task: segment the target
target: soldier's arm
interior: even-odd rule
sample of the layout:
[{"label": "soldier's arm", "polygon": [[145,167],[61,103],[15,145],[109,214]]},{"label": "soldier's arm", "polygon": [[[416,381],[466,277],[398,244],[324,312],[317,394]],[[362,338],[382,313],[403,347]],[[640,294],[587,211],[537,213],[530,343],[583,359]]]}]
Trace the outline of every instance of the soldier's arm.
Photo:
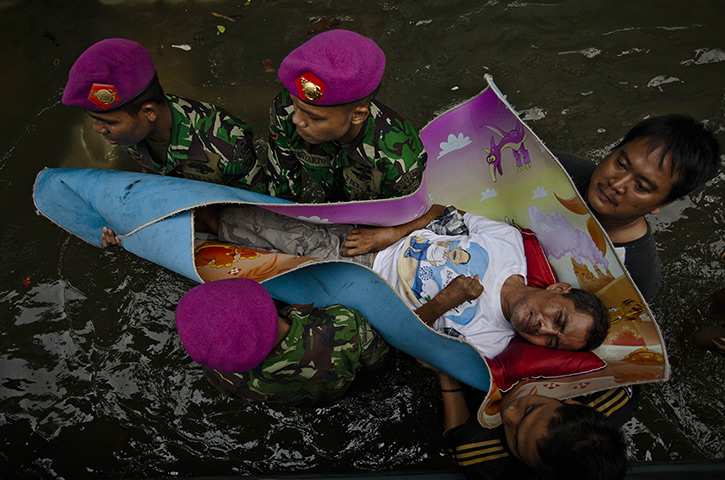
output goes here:
[{"label": "soldier's arm", "polygon": [[283,94],[290,95],[284,92],[275,99],[270,108],[270,120],[268,150],[268,156],[265,171],[269,195],[294,201],[299,196],[301,167],[291,148],[290,138],[294,131],[294,126],[291,121],[291,107],[284,107],[281,98]]},{"label": "soldier's arm", "polygon": [[359,327],[360,349],[360,362],[367,368],[372,367],[377,365],[386,357],[390,350],[389,346],[382,337],[357,310],[349,309],[356,314]]},{"label": "soldier's arm", "polygon": [[378,146],[381,156],[376,163],[378,169],[382,175],[380,186],[380,196],[384,198],[404,196],[415,192],[421,184],[427,161],[427,154],[419,137],[410,123],[398,117],[390,119],[391,125],[389,131],[385,132]]},{"label": "soldier's arm", "polygon": [[257,159],[253,144],[253,136],[251,128],[248,124],[224,111],[220,111],[218,121],[213,123],[219,130],[213,137],[218,140],[223,137],[227,143],[222,151],[224,155],[219,164],[226,185],[228,185],[262,193],[267,193],[267,184],[266,177],[262,162]]}]

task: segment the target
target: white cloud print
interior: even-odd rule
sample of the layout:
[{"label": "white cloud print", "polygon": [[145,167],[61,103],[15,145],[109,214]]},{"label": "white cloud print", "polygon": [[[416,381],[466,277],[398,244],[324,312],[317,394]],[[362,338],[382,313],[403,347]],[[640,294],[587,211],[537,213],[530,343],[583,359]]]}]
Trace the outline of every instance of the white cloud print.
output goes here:
[{"label": "white cloud print", "polygon": [[548,193],[543,187],[539,186],[537,188],[533,190],[533,193],[532,200],[539,198],[543,198],[549,195],[548,194]]},{"label": "white cloud print", "polygon": [[327,223],[332,223],[329,219],[325,218],[321,218],[317,216],[311,216],[309,217],[301,216],[296,217],[300,220],[312,223],[322,224]]},{"label": "white cloud print", "polygon": [[470,138],[462,133],[460,133],[456,136],[453,134],[449,134],[447,142],[441,142],[439,145],[441,150],[437,158],[441,158],[443,156],[456,150],[461,149],[471,144]]},{"label": "white cloud print", "polygon": [[483,201],[487,199],[495,197],[498,195],[497,191],[491,188],[487,188],[484,192],[482,192],[480,201]]}]

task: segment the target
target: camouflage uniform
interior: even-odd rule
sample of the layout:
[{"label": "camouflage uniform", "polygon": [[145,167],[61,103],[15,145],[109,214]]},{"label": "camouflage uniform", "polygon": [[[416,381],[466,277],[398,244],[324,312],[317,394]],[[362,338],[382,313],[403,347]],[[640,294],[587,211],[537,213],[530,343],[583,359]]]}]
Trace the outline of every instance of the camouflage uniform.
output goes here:
[{"label": "camouflage uniform", "polygon": [[358,311],[341,305],[318,307],[311,305],[290,305],[280,310],[280,316],[289,320],[291,327],[289,334],[270,353],[261,364],[249,371],[238,373],[223,373],[204,367],[204,372],[208,379],[220,392],[235,395],[248,400],[264,400],[310,406],[320,400],[330,403],[341,399],[353,380],[357,371],[364,367],[376,364],[388,353],[389,347]]},{"label": "camouflage uniform", "polygon": [[375,101],[370,104],[370,115],[364,124],[360,134],[350,145],[341,145],[336,142],[327,142],[317,145],[310,144],[300,137],[292,120],[294,110],[289,90],[283,90],[275,99],[270,109],[270,133],[267,171],[270,195],[305,203],[363,200],[404,196],[415,191],[422,181],[427,156],[418,135],[410,124],[389,108]]},{"label": "camouflage uniform", "polygon": [[257,161],[252,142],[252,134],[251,127],[222,109],[210,104],[187,99],[172,95],[166,95],[172,116],[172,136],[164,162],[159,162],[152,157],[148,144],[144,141],[126,150],[137,162],[149,172],[216,183],[264,193],[266,188],[263,168]]}]

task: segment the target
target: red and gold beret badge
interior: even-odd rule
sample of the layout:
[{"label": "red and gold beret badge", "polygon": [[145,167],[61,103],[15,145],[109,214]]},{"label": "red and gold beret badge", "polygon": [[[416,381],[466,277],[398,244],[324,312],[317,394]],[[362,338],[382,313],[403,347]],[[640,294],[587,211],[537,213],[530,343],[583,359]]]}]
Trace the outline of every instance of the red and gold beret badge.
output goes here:
[{"label": "red and gold beret badge", "polygon": [[314,102],[319,102],[322,100],[326,86],[320,79],[310,72],[306,72],[294,80],[297,87],[299,98],[305,101]]},{"label": "red and gold beret badge", "polygon": [[87,98],[102,109],[107,110],[121,101],[115,86],[103,84],[94,83],[91,87]]}]

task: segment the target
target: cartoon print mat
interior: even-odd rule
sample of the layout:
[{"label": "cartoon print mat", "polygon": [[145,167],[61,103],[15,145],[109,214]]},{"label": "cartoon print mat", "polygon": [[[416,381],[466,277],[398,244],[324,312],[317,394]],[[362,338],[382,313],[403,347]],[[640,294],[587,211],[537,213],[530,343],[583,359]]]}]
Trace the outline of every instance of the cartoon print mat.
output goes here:
[{"label": "cartoon print mat", "polygon": [[[327,304],[342,303],[358,309],[390,343],[436,367],[448,370],[460,380],[484,391],[490,390],[489,372],[484,361],[470,345],[437,333],[426,327],[385,282],[369,269],[344,261],[323,263],[315,259],[274,253],[195,239],[191,209],[203,205],[253,203],[269,209],[276,203],[279,212],[317,222],[358,223],[393,225],[408,222],[429,209],[429,200],[423,188],[410,196],[397,199],[343,204],[301,205],[255,193],[219,185],[163,176],[106,170],[69,169],[45,169],[38,174],[34,189],[34,200],[38,212],[68,231],[95,245],[99,246],[103,226],[108,226],[121,236],[123,248],[139,256],[199,282],[242,276],[261,281],[272,295],[287,302]],[[380,302],[369,302],[374,297]]]},{"label": "cartoon print mat", "polygon": [[[562,399],[622,385],[665,380],[669,377],[669,365],[660,330],[648,307],[615,253],[612,243],[595,220],[558,162],[533,132],[518,117],[488,76],[489,87],[472,99],[441,115],[422,130],[421,137],[430,158],[426,173],[428,192],[434,203],[455,204],[459,209],[503,221],[509,220],[535,232],[559,280],[595,293],[610,310],[611,331],[603,345],[594,352],[608,364],[606,368],[590,374],[545,380],[520,381],[509,393],[515,397],[536,393]],[[500,394],[493,387],[478,412],[479,422],[485,426],[499,425]]]},{"label": "cartoon print mat", "polygon": [[101,233],[103,226],[108,226],[120,237],[124,248],[137,255],[197,281],[202,282],[193,264],[191,209],[212,204],[255,204],[267,209],[315,223],[362,223],[381,226],[396,225],[418,217],[431,207],[423,186],[409,196],[383,201],[354,202],[333,204],[299,204],[257,193],[226,186],[192,180],[141,173],[109,170],[68,168],[58,169],[46,169],[38,174],[34,188],[34,202],[39,212],[66,230],[97,246],[101,246]]},{"label": "cartoon print mat", "polygon": [[[263,282],[272,295],[288,302],[345,303],[360,310],[391,344],[488,393],[477,415],[482,426],[500,425],[500,393],[491,380],[487,364],[470,345],[441,335],[425,327],[383,280],[367,268],[346,262],[328,262],[199,241],[195,243],[190,209],[209,204],[255,203],[270,210],[316,222],[392,225],[406,222],[427,211],[431,202],[456,205],[460,209],[498,220],[510,220],[535,231],[559,279],[596,293],[610,309],[612,329],[604,345],[594,352],[607,362],[607,368],[589,374],[544,380],[523,380],[509,392],[514,396],[536,393],[563,399],[620,385],[665,380],[669,377],[669,365],[659,327],[613,251],[612,244],[591,215],[560,166],[534,133],[518,118],[487,75],[489,86],[474,98],[433,120],[420,134],[429,156],[423,187],[406,198],[351,203],[304,205],[224,186],[162,176],[104,170],[76,169],[48,169],[41,171],[35,183],[34,200],[38,211],[56,224],[98,246],[103,225],[109,226],[122,236],[124,249],[199,282],[244,275]],[[370,297],[386,301],[369,302]]]}]

